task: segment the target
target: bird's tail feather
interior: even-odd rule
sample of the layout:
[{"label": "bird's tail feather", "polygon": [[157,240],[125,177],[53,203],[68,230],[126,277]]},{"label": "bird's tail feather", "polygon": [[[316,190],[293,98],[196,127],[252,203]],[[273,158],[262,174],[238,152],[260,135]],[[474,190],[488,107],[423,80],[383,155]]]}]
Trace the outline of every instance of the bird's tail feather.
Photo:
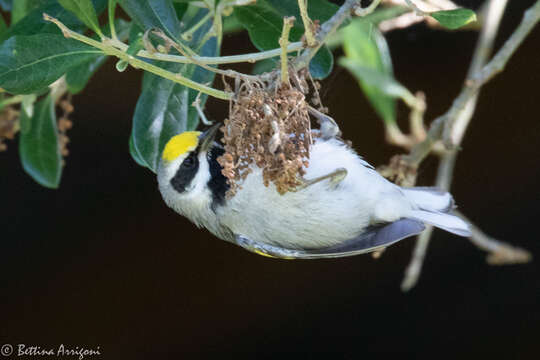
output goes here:
[{"label": "bird's tail feather", "polygon": [[423,187],[414,188],[402,189],[406,197],[414,203],[419,209],[412,211],[411,218],[415,219],[442,229],[460,236],[471,237],[469,225],[464,221],[458,217],[448,213],[455,207],[451,194],[437,188]]},{"label": "bird's tail feather", "polygon": [[446,213],[452,210],[455,204],[451,194],[445,191],[435,187],[416,187],[412,188],[401,188],[407,198],[417,205],[420,209],[428,211],[434,211]]},{"label": "bird's tail feather", "polygon": [[421,221],[425,223],[442,229],[460,236],[469,237],[471,236],[469,225],[465,221],[454,215],[438,212],[419,210],[412,210],[411,218]]}]

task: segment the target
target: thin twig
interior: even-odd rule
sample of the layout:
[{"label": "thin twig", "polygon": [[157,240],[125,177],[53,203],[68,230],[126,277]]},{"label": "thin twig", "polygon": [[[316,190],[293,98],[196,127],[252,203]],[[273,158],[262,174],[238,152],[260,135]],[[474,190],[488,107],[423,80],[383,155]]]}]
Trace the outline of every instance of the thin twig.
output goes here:
[{"label": "thin twig", "polygon": [[481,86],[490,80],[504,69],[510,58],[526,37],[540,20],[540,1],[537,1],[534,5],[525,12],[522,21],[507,41],[487,65],[483,67],[483,69],[472,77],[473,82],[477,82],[477,86]]},{"label": "thin twig", "polygon": [[356,16],[361,17],[367,16],[368,15],[372,13],[378,6],[381,2],[383,0],[373,0],[368,7],[364,8],[358,7],[356,7],[354,12]]},{"label": "thin twig", "polygon": [[258,81],[260,77],[251,75],[240,73],[233,70],[223,70],[215,68],[203,63],[199,63],[193,56],[195,53],[185,45],[183,46],[175,41],[169,37],[162,31],[158,29],[151,32],[165,41],[167,46],[171,46],[177,50],[181,54],[190,60],[191,63],[199,66],[209,71],[222,75],[235,78],[240,78],[253,81]]},{"label": "thin twig", "polygon": [[421,233],[417,240],[413,253],[412,257],[405,271],[405,275],[403,280],[401,284],[401,290],[405,292],[410,290],[415,286],[417,282],[422,269],[422,267],[429,243],[429,239],[433,231],[433,226],[427,226],[425,230]]},{"label": "thin twig", "polygon": [[316,45],[316,40],[313,31],[313,23],[309,17],[308,15],[307,8],[307,0],[298,0],[298,4],[302,21],[304,25],[305,32],[305,36],[308,47],[312,47]]},{"label": "thin twig", "polygon": [[287,52],[286,50],[289,43],[289,34],[295,20],[295,17],[285,17],[283,20],[283,27],[281,36],[279,40],[279,43],[282,49],[280,57],[281,63],[281,82],[284,86],[284,84],[289,84],[289,78],[288,65]]},{"label": "thin twig", "polygon": [[[192,59],[196,60],[199,63],[210,65],[217,64],[226,64],[247,62],[252,63],[262,60],[274,57],[279,56],[282,50],[281,48],[274,49],[262,52],[228,56],[214,57],[192,56]],[[191,59],[185,56],[172,55],[148,52],[150,51],[141,50],[135,56],[151,59],[170,62],[183,63],[191,63]],[[292,42],[287,48],[288,53],[297,51],[303,49],[304,45],[300,42]],[[110,43],[120,50],[125,51],[128,49],[128,45],[118,41],[113,41]]]},{"label": "thin twig", "polygon": [[526,11],[521,22],[514,32],[497,53],[477,74],[467,81],[462,91],[454,101],[452,105],[448,111],[434,120],[431,125],[425,140],[413,147],[409,155],[405,156],[404,160],[412,166],[417,166],[431,151],[432,147],[442,136],[443,129],[446,122],[455,117],[464,109],[470,98],[472,98],[478,89],[485,84],[501,71],[522,42],[540,20],[540,0]]},{"label": "thin twig", "polygon": [[425,12],[419,8],[410,0],[405,0],[405,1],[410,8],[413,9],[416,14],[416,15],[421,16],[425,16],[429,14]]},{"label": "thin twig", "polygon": [[196,109],[202,122],[204,125],[209,126],[213,124],[213,122],[207,119],[200,105],[201,105],[200,98],[202,93],[200,92],[199,92],[196,97],[196,98],[192,104]]},{"label": "thin twig", "polygon": [[[472,59],[467,78],[471,78],[484,67],[489,58],[493,44],[507,1],[508,0],[490,0],[485,24],[481,31],[479,39]],[[468,124],[473,115],[480,86],[474,89],[466,80],[464,87],[460,95],[456,99],[448,112],[439,119],[445,119],[437,122],[439,136],[441,136],[443,126],[456,121],[460,123],[461,127],[455,127],[452,134],[456,146],[460,144]],[[428,235],[419,237],[415,246],[414,254],[406,271],[402,286],[405,291],[413,287],[417,283],[430,239],[431,231]],[[456,161],[457,152],[455,149],[449,153],[444,154],[439,165],[437,180],[437,186],[445,190],[449,190],[451,183],[455,161]],[[432,143],[433,138],[429,139]],[[429,137],[432,130],[430,129]]]},{"label": "thin twig", "polygon": [[351,14],[351,12],[358,4],[360,0],[346,0],[345,2],[332,17],[321,26],[316,36],[316,41],[317,43],[314,47],[306,49],[299,57],[297,57],[293,64],[294,68],[298,70],[308,66],[311,59],[325,42],[326,38],[330,36]]},{"label": "thin twig", "polygon": [[102,43],[73,31],[68,28],[61,22],[57,19],[43,13],[44,20],[55,23],[61,30],[65,37],[74,39],[82,42],[101,50],[106,54],[115,56],[127,62],[133,67],[142,69],[162,77],[217,98],[228,100],[232,99],[233,94],[215,89],[210,87],[193,81],[178,74],[173,73],[162,68],[136,58],[108,44],[111,39],[105,39]]},{"label": "thin twig", "polygon": [[455,212],[462,218],[469,222],[472,235],[469,239],[474,245],[488,253],[486,260],[491,265],[501,265],[525,263],[532,261],[532,254],[528,251],[526,249],[520,248],[493,238],[485,234],[480,228],[475,225],[460,212]]}]

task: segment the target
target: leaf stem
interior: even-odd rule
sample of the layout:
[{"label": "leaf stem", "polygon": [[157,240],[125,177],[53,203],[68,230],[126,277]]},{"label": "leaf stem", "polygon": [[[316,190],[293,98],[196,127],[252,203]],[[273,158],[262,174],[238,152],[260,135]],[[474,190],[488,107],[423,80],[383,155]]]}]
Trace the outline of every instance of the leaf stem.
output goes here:
[{"label": "leaf stem", "polygon": [[111,45],[111,39],[105,38],[100,42],[75,32],[66,27],[62,22],[44,13],[44,19],[54,23],[61,29],[65,37],[74,39],[82,42],[99,49],[108,55],[116,56],[116,57],[129,63],[133,67],[142,69],[162,77],[217,98],[225,100],[229,100],[232,99],[233,93],[221,91],[193,81],[178,74],[176,74],[139,59],[124,52]]}]

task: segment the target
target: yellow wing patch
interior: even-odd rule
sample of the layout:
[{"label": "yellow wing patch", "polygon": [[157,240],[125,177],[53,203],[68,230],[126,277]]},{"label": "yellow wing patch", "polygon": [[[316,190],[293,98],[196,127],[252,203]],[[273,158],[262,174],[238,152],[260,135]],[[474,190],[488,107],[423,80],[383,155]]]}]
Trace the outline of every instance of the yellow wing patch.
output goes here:
[{"label": "yellow wing patch", "polygon": [[201,132],[195,131],[187,131],[189,132],[184,132],[171,138],[166,145],[162,154],[162,158],[167,161],[172,161],[185,153],[193,150],[197,147],[198,143],[198,139]]}]

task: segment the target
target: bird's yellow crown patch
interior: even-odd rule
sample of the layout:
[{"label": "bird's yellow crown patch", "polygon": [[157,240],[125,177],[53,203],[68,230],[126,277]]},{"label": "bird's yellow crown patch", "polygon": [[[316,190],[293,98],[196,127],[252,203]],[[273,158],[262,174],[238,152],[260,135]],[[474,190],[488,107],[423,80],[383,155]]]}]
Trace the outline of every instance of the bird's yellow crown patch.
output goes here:
[{"label": "bird's yellow crown patch", "polygon": [[171,138],[166,145],[162,154],[162,158],[167,161],[173,161],[181,155],[185,153],[193,150],[197,147],[198,143],[198,138],[201,132],[195,131],[187,131],[189,132],[184,132]]}]

